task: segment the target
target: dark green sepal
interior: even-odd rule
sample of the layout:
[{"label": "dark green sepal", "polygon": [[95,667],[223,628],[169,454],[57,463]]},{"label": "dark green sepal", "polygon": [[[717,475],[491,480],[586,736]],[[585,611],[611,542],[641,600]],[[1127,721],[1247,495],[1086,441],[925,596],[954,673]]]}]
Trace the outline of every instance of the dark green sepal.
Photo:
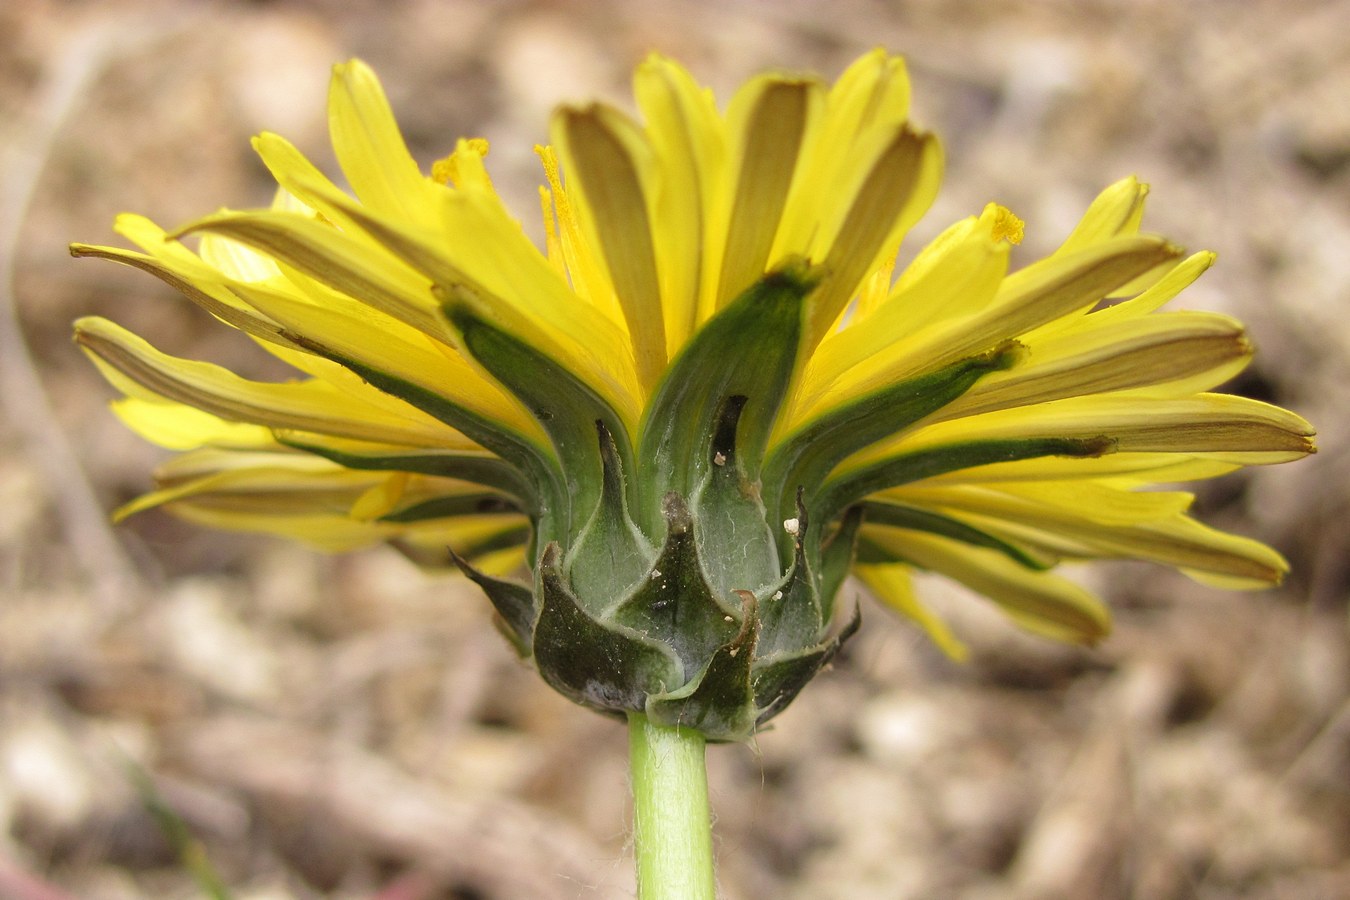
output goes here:
[{"label": "dark green sepal", "polygon": [[864,520],[864,508],[860,506],[849,507],[831,536],[824,541],[820,551],[819,578],[819,592],[822,620],[828,621],[832,620],[835,601],[838,593],[852,568],[857,551],[859,532]]},{"label": "dark green sepal", "polygon": [[496,622],[500,631],[505,635],[521,657],[528,659],[532,652],[532,638],[537,613],[533,591],[527,586],[516,582],[488,576],[473,567],[452,549],[448,549],[449,556],[462,573],[482,589],[496,610]]},{"label": "dark green sepal", "polygon": [[602,481],[602,464],[594,435],[595,422],[602,422],[614,439],[626,471],[633,471],[631,441],[615,410],[601,397],[562,365],[528,344],[477,315],[458,295],[468,289],[460,287],[438,292],[446,298],[442,310],[459,335],[464,348],[531,412],[552,441],[561,469],[559,500],[568,511],[561,536],[564,540],[580,530],[598,503]]},{"label": "dark green sepal", "polygon": [[949,472],[990,464],[1053,456],[1084,458],[1098,457],[1114,451],[1117,442],[1106,435],[1086,438],[1038,438],[979,440],[937,446],[881,459],[828,481],[822,489],[819,510],[828,516],[835,515],[872,493]]},{"label": "dark green sepal", "polygon": [[[862,505],[869,524],[917,530],[942,536],[974,546],[994,549],[1029,569],[1043,571],[1053,568],[1057,560],[1039,558],[1005,540],[950,516],[889,501],[869,500]],[[866,562],[889,562],[894,560],[884,550],[865,542],[866,549],[860,548],[860,557]]]},{"label": "dark green sepal", "polygon": [[674,650],[688,672],[702,666],[712,653],[729,641],[738,632],[740,609],[714,592],[705,578],[689,511],[681,497],[672,492],[663,503],[667,527],[665,542],[654,563],[631,595],[619,601],[604,618],[655,639]]},{"label": "dark green sepal", "polygon": [[657,554],[656,549],[630,518],[627,503],[623,464],[613,437],[601,421],[594,424],[598,434],[602,471],[601,493],[591,517],[576,538],[564,561],[564,569],[574,594],[589,611],[596,615],[613,606],[615,599],[627,596],[649,571]]},{"label": "dark green sepal", "polygon": [[709,582],[717,596],[724,597],[737,590],[755,591],[779,579],[782,569],[757,482],[752,482],[746,473],[737,446],[737,426],[747,398],[735,394],[723,401],[710,445],[704,451],[708,460],[707,470],[690,501],[698,547]]},{"label": "dark green sepal", "polygon": [[837,464],[864,447],[897,433],[957,399],[986,374],[1011,367],[1021,348],[1011,341],[995,350],[953,363],[941,369],[877,389],[811,419],[778,443],[764,467],[764,485],[783,516],[791,507],[791,496],[798,486],[805,486],[810,497]]},{"label": "dark green sepal", "polygon": [[785,652],[757,659],[751,676],[757,710],[757,725],[761,725],[786,708],[808,682],[832,660],[842,646],[859,628],[861,621],[860,610],[855,606],[853,615],[837,634],[815,646],[793,652]]},{"label": "dark green sepal", "polygon": [[671,363],[648,406],[639,435],[640,460],[639,522],[652,534],[660,529],[660,500],[671,490],[688,497],[709,465],[703,453],[718,425],[718,414],[726,398],[739,395],[747,398],[739,428],[738,445],[748,476],[755,478],[777,413],[786,394],[796,362],[802,329],[805,301],[819,281],[819,273],[802,262],[794,262],[764,276],[702,326]]},{"label": "dark green sepal", "polygon": [[768,656],[815,645],[820,639],[824,623],[817,585],[807,558],[805,546],[811,524],[799,497],[795,532],[791,536],[793,540],[793,560],[787,572],[777,583],[764,588],[759,598],[760,630],[759,644],[761,655]]},{"label": "dark green sepal", "polygon": [[663,693],[686,682],[683,666],[670,649],[632,629],[616,623],[604,623],[587,614],[564,582],[558,543],[548,543],[539,563],[537,576],[541,587],[541,606],[533,640],[534,661],[542,677],[555,689],[578,704],[609,712],[644,711],[647,695]]},{"label": "dark green sepal", "polygon": [[350,469],[373,471],[400,471],[455,479],[493,488],[518,500],[521,511],[530,512],[537,506],[536,491],[518,469],[501,458],[485,453],[445,451],[432,451],[389,454],[367,454],[342,451],[295,437],[296,432],[277,429],[273,433],[278,443],[322,457]]},{"label": "dark green sepal", "polygon": [[711,740],[738,741],[747,739],[752,733],[757,720],[751,676],[757,633],[754,595],[748,591],[741,591],[743,603],[740,629],[732,640],[718,648],[703,670],[680,689],[647,698],[646,710],[648,717],[660,724],[695,728]]}]

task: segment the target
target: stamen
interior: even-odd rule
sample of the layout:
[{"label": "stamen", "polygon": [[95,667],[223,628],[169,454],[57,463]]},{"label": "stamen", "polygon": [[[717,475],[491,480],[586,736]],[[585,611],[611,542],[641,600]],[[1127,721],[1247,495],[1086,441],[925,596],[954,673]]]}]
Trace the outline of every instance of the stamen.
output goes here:
[{"label": "stamen", "polygon": [[546,256],[551,266],[567,281],[568,275],[564,253],[559,236],[552,194],[549,189],[541,185],[538,189],[540,198],[542,218],[545,230],[545,246]]},{"label": "stamen", "polygon": [[453,153],[433,163],[431,171],[432,180],[442,185],[460,186],[465,173],[460,170],[465,161],[464,154],[473,154],[477,163],[489,153],[489,142],[483,138],[472,138],[461,140]]},{"label": "stamen", "polygon": [[622,321],[617,302],[598,270],[583,234],[576,213],[562,184],[556,151],[549,145],[536,145],[534,149],[541,161],[552,198],[553,212],[556,217],[557,233],[564,261],[574,289],[595,304],[610,312],[618,321]]},{"label": "stamen", "polygon": [[995,219],[992,232],[992,238],[996,241],[1004,238],[1012,245],[1020,244],[1024,236],[1024,224],[1022,220],[1005,207],[995,205]]}]

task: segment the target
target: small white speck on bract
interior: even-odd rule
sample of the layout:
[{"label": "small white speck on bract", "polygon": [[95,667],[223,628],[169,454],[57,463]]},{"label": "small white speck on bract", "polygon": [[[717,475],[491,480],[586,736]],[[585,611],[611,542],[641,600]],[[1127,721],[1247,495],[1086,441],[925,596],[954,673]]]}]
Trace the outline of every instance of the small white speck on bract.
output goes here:
[{"label": "small white speck on bract", "polygon": [[785,519],[783,523],[784,530],[789,534],[795,536],[799,534],[800,526],[799,518],[793,517],[794,518]]}]

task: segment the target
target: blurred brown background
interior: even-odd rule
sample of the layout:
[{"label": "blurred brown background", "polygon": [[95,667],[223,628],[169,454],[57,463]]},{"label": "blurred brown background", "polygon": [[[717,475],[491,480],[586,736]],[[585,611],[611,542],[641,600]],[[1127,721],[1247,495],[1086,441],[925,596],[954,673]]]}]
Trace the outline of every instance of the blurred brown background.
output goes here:
[{"label": "blurred brown background", "polygon": [[752,746],[710,750],[722,888],[728,898],[1350,898],[1350,655],[1347,650],[1350,471],[1350,5],[1342,0],[1086,2],[652,2],[74,2],[12,0],[0,7],[0,229],[6,308],[0,360],[0,897],[185,898],[199,894],[135,793],[126,763],[146,768],[239,898],[605,898],[630,896],[624,730],[556,698],[518,664],[490,626],[486,603],[454,578],[424,576],[390,551],[326,558],[277,541],[207,534],[153,513],[111,530],[105,512],[143,490],[159,453],[123,430],[104,407],[111,394],[67,338],[73,317],[101,312],[177,354],[216,360],[258,377],[274,373],[258,351],[144,274],[66,256],[68,240],[110,241],[113,215],[131,209],[171,226],[223,205],[263,205],[272,190],[247,141],[263,128],[285,134],[327,167],[324,98],[330,63],[358,54],[378,68],[417,156],[429,163],[465,134],[492,139],[491,172],[530,229],[537,229],[535,144],[556,101],[602,96],[625,104],[630,67],[652,49],[679,57],[724,100],[742,78],[767,66],[815,70],[833,78],[857,53],[881,44],[909,57],[918,120],[943,136],[949,167],[943,194],[909,248],[994,198],[1028,221],[1022,261],[1055,245],[1099,188],[1132,171],[1154,185],[1146,227],[1221,259],[1180,305],[1230,311],[1247,321],[1261,352],[1233,390],[1293,407],[1320,427],[1322,452],[1310,461],[1203,486],[1198,503],[1207,521],[1270,541],[1295,567],[1281,590],[1227,595],[1143,566],[1096,567],[1082,574],[1118,607],[1118,634],[1093,652],[1058,648],[1025,638],[939,583],[931,591],[976,648],[971,665],[948,664],[908,626],[872,605],[850,651]]}]

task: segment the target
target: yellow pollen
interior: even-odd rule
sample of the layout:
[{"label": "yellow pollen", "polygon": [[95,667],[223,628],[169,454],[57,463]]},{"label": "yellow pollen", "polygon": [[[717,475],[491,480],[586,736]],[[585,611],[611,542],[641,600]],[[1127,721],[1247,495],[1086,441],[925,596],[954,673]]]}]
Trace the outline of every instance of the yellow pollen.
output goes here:
[{"label": "yellow pollen", "polygon": [[449,155],[434,162],[431,169],[431,179],[440,184],[456,185],[460,182],[459,160],[460,154],[467,150],[480,158],[485,157],[489,149],[489,142],[483,138],[473,138],[462,141],[456,151]]},{"label": "yellow pollen", "polygon": [[562,188],[559,167],[556,152],[550,145],[536,145],[534,149],[543,166],[546,178],[555,194],[561,194]]},{"label": "yellow pollen", "polygon": [[563,247],[559,236],[552,195],[548,188],[541,185],[538,189],[541,205],[541,210],[545,231],[545,240],[546,256],[549,262],[563,279],[567,279],[568,274]]},{"label": "yellow pollen", "polygon": [[[594,303],[604,303],[617,314],[618,310],[612,288],[605,283],[588,247],[577,212],[563,186],[556,150],[549,145],[536,145],[534,149],[542,164],[556,220],[558,243],[566,269],[576,290]],[[545,216],[547,222],[549,215],[546,205]]]},{"label": "yellow pollen", "polygon": [[997,206],[992,234],[993,240],[1005,239],[1011,244],[1015,245],[1020,244],[1024,236],[1024,222],[1009,210],[1001,206]]},{"label": "yellow pollen", "polygon": [[431,171],[431,178],[436,182],[443,185],[451,182],[454,178],[457,168],[453,155],[435,161],[432,166]]}]

